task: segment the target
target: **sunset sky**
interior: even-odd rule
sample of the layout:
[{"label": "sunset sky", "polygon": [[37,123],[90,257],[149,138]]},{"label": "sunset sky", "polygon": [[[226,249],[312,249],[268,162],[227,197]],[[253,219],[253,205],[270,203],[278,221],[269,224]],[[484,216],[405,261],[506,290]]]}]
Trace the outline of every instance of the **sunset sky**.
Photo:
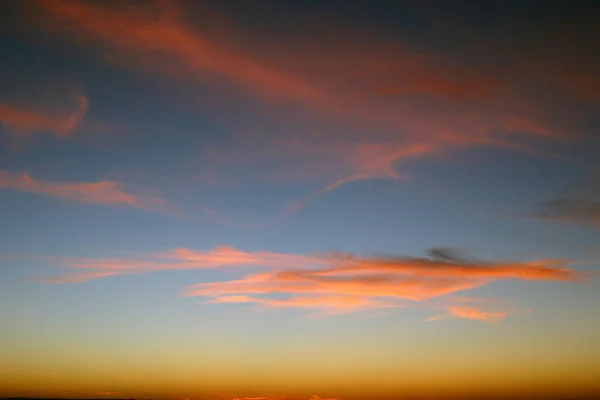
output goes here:
[{"label": "sunset sky", "polygon": [[372,399],[386,397],[600,395],[600,61],[599,2],[589,1],[182,1],[5,0],[0,5],[0,396],[226,400],[266,396],[268,400]]}]

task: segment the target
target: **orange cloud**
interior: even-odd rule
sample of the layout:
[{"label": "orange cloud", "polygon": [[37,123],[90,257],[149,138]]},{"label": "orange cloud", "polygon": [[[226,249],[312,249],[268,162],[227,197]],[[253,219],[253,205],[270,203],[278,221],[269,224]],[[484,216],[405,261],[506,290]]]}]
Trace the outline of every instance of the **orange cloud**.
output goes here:
[{"label": "orange cloud", "polygon": [[[266,307],[318,308],[329,311],[345,311],[395,307],[400,306],[398,300],[407,300],[415,302],[424,302],[446,295],[486,285],[499,280],[541,280],[576,281],[583,276],[566,267],[563,260],[543,260],[527,262],[482,263],[431,258],[411,258],[407,257],[371,259],[339,254],[330,254],[316,257],[329,265],[320,268],[280,269],[270,272],[249,275],[239,280],[207,283],[191,286],[187,292],[187,296],[207,296],[217,303],[256,303]],[[474,307],[460,306],[446,307],[453,315],[468,318],[484,317],[490,320],[499,318],[502,314],[494,312],[475,314]],[[264,298],[273,294],[291,296],[285,299]]]},{"label": "orange cloud", "polygon": [[136,258],[65,259],[58,259],[60,263],[77,272],[53,278],[41,279],[45,282],[64,283],[79,282],[117,275],[149,272],[163,270],[182,270],[219,268],[231,266],[258,266],[274,268],[304,268],[310,266],[325,265],[326,261],[314,257],[266,252],[244,252],[228,246],[220,246],[212,250],[201,252],[183,248],[179,248],[168,252],[151,254]]},{"label": "orange cloud", "polygon": [[261,63],[245,55],[238,49],[230,48],[224,43],[216,41],[208,35],[203,35],[183,23],[180,10],[172,2],[168,9],[158,7],[154,4],[148,4],[144,7],[127,6],[118,8],[99,3],[58,0],[40,1],[40,5],[56,23],[51,27],[69,31],[77,35],[77,39],[95,42],[114,52],[121,60],[129,63],[138,68],[160,71],[169,75],[185,73],[205,81],[213,75],[226,77],[260,95],[278,100],[289,99],[294,100],[299,99],[324,105],[329,104],[329,98],[297,76],[291,75]]},{"label": "orange cloud", "polygon": [[329,313],[341,313],[363,311],[374,309],[387,308],[396,308],[402,305],[395,301],[358,296],[338,295],[325,295],[295,296],[285,299],[273,299],[263,298],[241,295],[216,297],[210,300],[209,303],[220,304],[233,303],[237,304],[242,303],[255,303],[267,308],[288,308],[311,309],[320,310]]},{"label": "orange cloud", "polygon": [[312,257],[297,255],[268,252],[263,251],[253,252],[247,252],[241,251],[229,246],[220,246],[215,249],[207,252],[202,252],[194,251],[189,249],[181,248],[160,255],[161,257],[174,259],[196,265],[200,265],[209,268],[230,265],[254,265],[265,266],[275,268],[300,268],[321,263],[321,261]]},{"label": "orange cloud", "polygon": [[429,318],[427,321],[432,321],[449,318],[459,318],[479,320],[490,323],[500,322],[508,316],[508,313],[503,311],[485,311],[479,308],[461,305],[463,306],[451,306],[447,308],[449,314],[446,314]]},{"label": "orange cloud", "polygon": [[[287,211],[297,210],[313,198],[350,182],[376,178],[398,179],[405,176],[396,170],[398,162],[417,159],[454,148],[477,145],[491,145],[527,148],[514,142],[523,135],[560,136],[560,132],[549,121],[538,102],[527,97],[518,85],[496,79],[498,73],[463,66],[439,56],[414,51],[402,44],[365,41],[358,32],[344,32],[320,38],[319,45],[299,37],[289,37],[284,45],[261,38],[255,40],[262,45],[252,48],[252,38],[230,29],[225,35],[206,26],[194,26],[183,18],[185,14],[175,3],[146,3],[142,5],[113,6],[102,3],[50,0],[39,3],[46,14],[45,22],[54,29],[71,34],[75,39],[109,50],[111,57],[132,67],[211,84],[229,82],[264,99],[300,105],[330,119],[343,133],[308,133],[294,139],[293,145],[283,140],[276,140],[269,134],[250,138],[257,148],[241,143],[239,152],[263,160],[265,153],[279,157],[282,165],[280,174],[285,175],[291,153],[301,153],[299,165],[290,166],[290,175],[298,175],[297,169],[309,169],[328,182],[319,189],[291,204]],[[241,162],[245,159],[244,154],[236,154],[225,159]]]},{"label": "orange cloud", "polygon": [[[369,258],[340,253],[331,253],[309,256],[259,251],[246,252],[227,246],[222,246],[203,252],[182,248],[167,252],[150,254],[135,258],[58,260],[73,273],[40,280],[47,283],[75,283],[117,275],[144,273],[162,270],[183,270],[221,268],[233,266],[248,268],[255,267],[267,268],[271,271],[250,274],[240,279],[191,285],[185,295],[209,297],[209,303],[246,303],[268,308],[289,308],[308,309],[331,313],[353,312],[406,306],[405,301],[424,304],[444,296],[483,286],[501,280],[546,281],[576,282],[588,277],[569,268],[566,260],[540,260],[517,262],[485,262],[461,259],[449,250],[435,249],[430,252],[430,257],[387,257]],[[501,311],[485,311],[467,304],[478,300],[456,297],[453,301],[460,304],[440,304],[434,307],[446,309],[448,313],[433,319],[452,317],[492,320],[498,320],[503,315]]]},{"label": "orange cloud", "polygon": [[26,192],[41,194],[67,199],[79,202],[101,205],[109,207],[132,207],[151,210],[156,210],[162,208],[165,204],[164,199],[149,195],[140,195],[127,192],[123,187],[121,183],[112,181],[102,181],[90,183],[86,182],[81,183],[55,183],[43,182],[30,177],[26,172],[16,173],[12,172],[0,171],[0,187]]},{"label": "orange cloud", "polygon": [[482,286],[498,280],[512,279],[527,280],[552,280],[567,281],[576,280],[578,275],[568,268],[552,266],[559,261],[537,261],[533,262],[468,265],[457,265],[435,260],[402,258],[391,260],[346,259],[334,257],[327,260],[335,267],[309,270],[280,270],[268,273],[254,274],[238,280],[201,284],[191,287],[188,296],[213,296],[281,293],[288,294],[318,294],[360,296],[372,298],[382,297],[418,301],[423,301],[453,293]]},{"label": "orange cloud", "polygon": [[86,114],[88,109],[88,100],[84,95],[80,95],[77,99],[77,107],[65,115],[57,115],[57,113],[45,112],[41,112],[29,109],[25,109],[6,103],[0,103],[0,122],[7,127],[9,132],[15,136],[20,137],[28,134],[46,131],[54,133],[56,136],[63,137],[70,135],[82,120]]},{"label": "orange cloud", "polygon": [[95,279],[103,278],[122,274],[120,271],[95,271],[93,272],[88,272],[68,274],[62,276],[56,277],[51,277],[38,279],[39,282],[46,283],[80,283]]}]

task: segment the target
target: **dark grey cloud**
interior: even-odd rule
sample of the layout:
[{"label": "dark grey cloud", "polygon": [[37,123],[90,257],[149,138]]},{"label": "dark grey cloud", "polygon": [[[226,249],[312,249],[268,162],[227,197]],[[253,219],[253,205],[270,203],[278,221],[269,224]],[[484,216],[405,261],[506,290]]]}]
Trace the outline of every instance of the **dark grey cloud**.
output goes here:
[{"label": "dark grey cloud", "polygon": [[544,218],[553,219],[593,226],[600,229],[600,174],[597,173],[590,179],[578,185],[567,193],[552,200],[539,204],[539,210],[537,215]]}]

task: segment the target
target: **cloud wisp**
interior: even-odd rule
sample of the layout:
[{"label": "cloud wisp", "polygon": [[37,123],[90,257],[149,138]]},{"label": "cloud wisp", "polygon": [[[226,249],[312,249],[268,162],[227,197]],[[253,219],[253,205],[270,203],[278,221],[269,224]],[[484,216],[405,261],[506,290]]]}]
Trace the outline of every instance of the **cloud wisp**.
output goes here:
[{"label": "cloud wisp", "polygon": [[[239,279],[190,285],[184,295],[206,297],[209,303],[228,304],[253,304],[263,308],[286,308],[305,309],[323,313],[341,313],[394,308],[427,303],[445,296],[505,280],[575,282],[585,279],[586,275],[569,268],[567,260],[545,260],[502,262],[485,262],[458,258],[450,250],[435,249],[430,252],[430,257],[359,257],[351,254],[331,253],[309,256],[268,252],[245,252],[225,245],[209,251],[203,252],[182,248],[163,253],[157,253],[131,259],[102,259],[74,260],[63,265],[73,271],[65,275],[42,280],[49,283],[74,283],[118,275],[144,273],[163,270],[213,269],[226,267],[267,268],[266,272],[254,272]],[[436,306],[448,312],[433,319],[453,317],[498,321],[507,316],[506,312],[490,311],[460,301]]]},{"label": "cloud wisp", "polygon": [[8,132],[15,137],[22,138],[32,134],[44,132],[50,132],[59,137],[65,137],[70,136],[84,118],[88,110],[88,99],[81,93],[76,100],[76,106],[68,113],[61,113],[46,111],[40,111],[33,109],[27,109],[7,103],[0,103],[0,124],[6,127]]},{"label": "cloud wisp", "polygon": [[155,271],[170,270],[212,269],[233,266],[255,267],[259,266],[273,268],[285,267],[294,269],[323,264],[323,262],[315,258],[305,256],[266,252],[244,252],[228,246],[221,246],[209,251],[201,252],[183,248],[179,248],[166,252],[143,255],[137,258],[112,258],[90,259],[59,260],[62,264],[74,272],[60,276],[42,279],[43,282],[52,283],[67,283],[82,282],[117,275],[145,273]]},{"label": "cloud wisp", "polygon": [[474,307],[465,305],[459,305],[457,306],[451,306],[447,307],[447,313],[428,318],[426,321],[430,322],[445,319],[458,318],[478,320],[490,323],[496,323],[505,319],[509,314],[505,311],[486,311],[478,307]]},{"label": "cloud wisp", "polygon": [[[299,170],[320,172],[311,177],[322,182],[317,189],[289,205],[286,211],[293,212],[318,196],[352,182],[373,179],[404,179],[406,174],[396,171],[400,163],[420,159],[453,149],[483,145],[501,146],[536,151],[519,142],[528,137],[555,138],[565,136],[548,118],[548,112],[540,102],[528,96],[522,83],[498,79],[503,75],[485,68],[478,69],[437,55],[413,50],[405,43],[365,40],[360,32],[338,32],[324,35],[318,46],[302,37],[286,36],[285,43],[238,32],[230,26],[226,33],[206,26],[206,18],[186,19],[184,9],[190,4],[174,2],[155,2],[124,6],[82,1],[48,0],[39,3],[44,15],[44,26],[72,37],[93,50],[109,54],[109,59],[135,69],[156,72],[168,79],[175,77],[196,84],[221,85],[217,93],[234,96],[241,90],[261,99],[256,106],[278,112],[291,106],[311,115],[319,122],[325,120],[337,127],[329,132],[306,133],[281,140],[282,132],[260,134],[249,139],[256,147],[237,139],[239,147],[223,150],[231,155],[223,158],[235,162],[255,162],[273,154],[281,175],[298,175]],[[299,155],[299,165],[289,165],[290,155]]]},{"label": "cloud wisp", "polygon": [[83,203],[95,204],[107,207],[130,207],[154,211],[163,210],[166,204],[162,198],[147,194],[135,194],[127,191],[120,182],[112,181],[85,182],[67,183],[46,182],[32,178],[27,172],[14,172],[0,171],[0,187],[29,193],[40,194],[61,198]]},{"label": "cloud wisp", "polygon": [[553,220],[562,221],[591,226],[600,230],[600,175],[598,175],[563,196],[557,198],[540,204],[537,216],[543,218]]},{"label": "cloud wisp", "polygon": [[593,226],[600,229],[600,201],[591,199],[573,198],[560,198],[542,204],[543,211],[539,214],[541,217],[578,223]]}]

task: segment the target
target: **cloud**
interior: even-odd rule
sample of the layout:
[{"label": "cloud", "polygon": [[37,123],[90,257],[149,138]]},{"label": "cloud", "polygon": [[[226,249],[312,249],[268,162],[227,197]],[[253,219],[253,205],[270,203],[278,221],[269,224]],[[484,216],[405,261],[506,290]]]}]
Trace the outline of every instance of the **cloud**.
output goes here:
[{"label": "cloud", "polygon": [[371,298],[362,296],[330,295],[295,296],[285,299],[273,299],[263,298],[241,295],[232,295],[212,298],[209,302],[215,304],[226,304],[255,303],[265,308],[292,308],[318,310],[329,314],[334,313],[343,313],[363,311],[386,308],[397,308],[403,306],[397,301]]},{"label": "cloud", "polygon": [[113,181],[83,182],[71,183],[44,182],[30,177],[27,172],[14,172],[0,171],[0,187],[26,192],[47,195],[67,199],[78,202],[94,204],[109,207],[130,207],[157,211],[165,206],[165,201],[159,197],[143,194],[136,194],[126,191],[121,183]]},{"label": "cloud", "polygon": [[[202,296],[211,298],[213,303],[251,303],[270,308],[304,308],[332,312],[346,312],[399,307],[407,305],[403,301],[422,303],[451,294],[483,286],[500,280],[551,281],[577,281],[585,277],[565,266],[569,263],[562,260],[540,260],[525,262],[503,262],[491,263],[460,260],[446,254],[432,258],[392,257],[364,258],[346,254],[333,253],[315,257],[328,264],[319,268],[279,269],[269,272],[251,274],[236,280],[198,284],[190,287],[186,294],[190,296]],[[494,320],[506,315],[499,311],[488,312],[469,306],[442,306],[455,317]]]},{"label": "cloud", "polygon": [[527,262],[501,263],[460,264],[424,258],[381,258],[373,259],[334,255],[325,257],[331,267],[303,270],[283,269],[265,273],[253,274],[237,280],[199,284],[190,288],[187,295],[217,297],[227,295],[262,295],[278,293],[282,294],[333,295],[401,299],[419,302],[457,292],[482,286],[500,280],[514,279],[521,280],[541,280],[572,281],[578,279],[578,274],[564,266],[565,262],[558,260],[543,260]]},{"label": "cloud", "polygon": [[183,270],[221,268],[232,266],[282,268],[304,268],[310,266],[325,265],[326,261],[317,258],[298,255],[267,252],[262,251],[254,252],[244,252],[228,246],[220,246],[211,250],[202,252],[184,248],[178,248],[167,252],[147,254],[136,258],[62,259],[56,260],[74,272],[60,276],[40,279],[44,283],[76,283],[118,275],[142,273],[164,270]]},{"label": "cloud", "polygon": [[73,132],[86,115],[88,108],[88,99],[81,93],[76,100],[76,106],[68,113],[59,113],[47,110],[41,111],[34,109],[27,109],[6,103],[0,103],[0,123],[7,128],[8,132],[17,137],[24,137],[32,133],[51,132],[59,137],[66,137],[73,133]]},{"label": "cloud", "polygon": [[38,279],[39,282],[46,283],[80,283],[95,279],[103,278],[122,274],[120,271],[95,271],[91,272],[76,273],[68,274],[57,277],[52,277],[42,278]]},{"label": "cloud", "polygon": [[429,321],[434,321],[442,319],[453,318],[473,319],[491,323],[499,322],[505,319],[508,315],[508,313],[504,311],[485,311],[476,307],[462,305],[460,306],[451,306],[447,308],[448,313],[432,317],[426,320]]},{"label": "cloud", "polygon": [[537,216],[543,218],[576,223],[600,228],[600,180],[599,176],[594,176],[593,178],[578,185],[563,196],[540,204]]},{"label": "cloud", "polygon": [[313,87],[297,77],[258,62],[254,59],[245,55],[238,49],[229,47],[224,43],[216,41],[211,37],[194,30],[182,21],[181,12],[173,2],[166,8],[157,7],[157,3],[150,3],[143,7],[128,6],[119,8],[99,3],[56,0],[39,2],[41,6],[55,22],[51,28],[68,31],[76,36],[78,40],[95,43],[115,53],[119,59],[137,68],[148,70],[156,70],[171,76],[183,73],[204,81],[215,76],[222,76],[267,98],[296,100],[300,99],[311,103],[328,104],[329,99]]},{"label": "cloud", "polygon": [[552,219],[562,220],[591,225],[600,228],[600,201],[595,201],[587,199],[567,198],[560,198],[541,204],[542,211],[540,216]]},{"label": "cloud", "polygon": [[[284,41],[236,31],[230,23],[226,31],[212,28],[207,16],[197,17],[193,24],[184,18],[186,3],[168,2],[120,5],[80,1],[48,0],[39,3],[44,13],[44,26],[67,35],[129,67],[201,84],[218,85],[215,93],[231,95],[238,89],[258,97],[263,102],[252,102],[252,107],[265,107],[281,116],[283,106],[298,106],[303,114],[285,112],[285,118],[304,122],[308,112],[315,121],[311,126],[322,126],[324,121],[333,128],[326,131],[302,132],[298,135],[259,129],[263,133],[233,141],[235,147],[211,154],[207,158],[236,163],[255,163],[257,170],[265,167],[265,157],[272,157],[279,175],[285,177],[302,175],[301,169],[324,184],[290,204],[286,211],[295,211],[316,197],[350,183],[370,179],[405,179],[407,174],[396,171],[400,163],[416,160],[458,148],[488,145],[538,151],[518,142],[523,137],[557,138],[566,136],[552,121],[543,102],[527,94],[526,85],[512,74],[505,79],[499,71],[412,49],[406,43],[390,42],[380,38],[365,39],[363,32],[326,29],[318,44],[299,35],[286,35]],[[297,154],[299,163],[290,162]]]},{"label": "cloud", "polygon": [[[205,283],[189,286],[184,295],[206,297],[211,304],[254,304],[262,308],[279,309],[304,309],[327,314],[332,314],[396,308],[419,304],[445,310],[448,312],[433,319],[456,317],[493,321],[501,319],[508,312],[481,310],[476,303],[491,304],[483,300],[457,297],[451,298],[452,303],[436,301],[450,295],[504,280],[574,282],[585,280],[587,275],[568,268],[568,260],[543,260],[504,262],[484,262],[460,257],[458,252],[450,249],[435,248],[430,251],[431,257],[360,257],[350,254],[332,252],[308,256],[260,251],[246,252],[227,246],[221,246],[211,250],[202,251],[180,248],[165,252],[148,254],[133,258],[61,259],[56,261],[72,272],[63,275],[41,279],[44,283],[76,283],[118,275],[147,273],[155,271],[206,269],[241,267],[254,271],[238,279]],[[256,272],[256,268],[267,268],[262,272]]]}]

